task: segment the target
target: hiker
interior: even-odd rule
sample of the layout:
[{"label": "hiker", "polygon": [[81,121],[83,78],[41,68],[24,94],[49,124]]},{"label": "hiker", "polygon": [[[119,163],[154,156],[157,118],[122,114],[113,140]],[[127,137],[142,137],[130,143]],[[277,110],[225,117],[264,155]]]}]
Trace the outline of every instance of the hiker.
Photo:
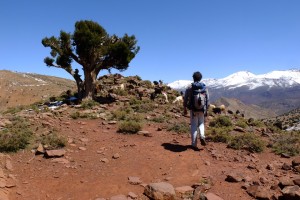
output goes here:
[{"label": "hiker", "polygon": [[200,82],[202,78],[202,74],[198,71],[193,73],[193,80],[194,82],[186,89],[184,97],[184,115],[187,115],[187,109],[191,110],[190,111],[191,136],[191,148],[195,150],[198,150],[197,145],[197,139],[198,131],[200,131],[200,139],[201,145],[205,146],[206,145],[205,136],[204,118],[207,114],[207,112],[209,105],[209,97],[208,92],[204,83]]}]

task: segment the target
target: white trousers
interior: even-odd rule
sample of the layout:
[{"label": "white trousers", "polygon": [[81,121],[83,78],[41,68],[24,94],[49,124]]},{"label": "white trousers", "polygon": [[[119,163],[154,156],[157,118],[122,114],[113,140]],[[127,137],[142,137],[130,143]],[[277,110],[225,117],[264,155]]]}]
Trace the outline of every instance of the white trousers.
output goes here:
[{"label": "white trousers", "polygon": [[191,131],[191,142],[192,146],[196,147],[197,145],[197,137],[199,131],[200,137],[200,138],[205,139],[204,126],[204,113],[202,112],[196,112],[190,111],[190,115]]}]

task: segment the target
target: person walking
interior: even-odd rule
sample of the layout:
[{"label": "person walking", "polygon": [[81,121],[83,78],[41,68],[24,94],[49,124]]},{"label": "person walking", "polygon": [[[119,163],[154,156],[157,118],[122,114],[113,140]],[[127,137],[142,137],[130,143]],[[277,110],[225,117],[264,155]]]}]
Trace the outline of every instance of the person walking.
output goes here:
[{"label": "person walking", "polygon": [[200,141],[202,146],[206,146],[204,119],[207,114],[207,110],[209,106],[209,96],[208,91],[205,84],[202,81],[201,83],[202,75],[199,71],[197,71],[193,73],[193,81],[194,81],[186,90],[184,96],[184,103],[183,101],[184,109],[184,115],[187,115],[188,109],[190,110],[191,138],[191,148],[195,150],[199,150],[197,146],[197,136],[199,131],[200,137]]}]

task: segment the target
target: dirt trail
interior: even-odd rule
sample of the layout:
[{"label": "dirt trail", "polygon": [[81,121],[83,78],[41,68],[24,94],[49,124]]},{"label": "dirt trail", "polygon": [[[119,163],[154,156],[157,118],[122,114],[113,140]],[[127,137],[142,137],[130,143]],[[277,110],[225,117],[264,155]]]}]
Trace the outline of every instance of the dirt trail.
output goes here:
[{"label": "dirt trail", "polygon": [[[247,166],[252,162],[249,153],[227,149],[224,144],[210,143],[199,151],[195,151],[189,148],[190,140],[188,135],[173,134],[164,130],[158,132],[155,124],[145,126],[144,130],[150,132],[153,137],[146,137],[142,135],[124,135],[116,132],[116,125],[110,125],[101,120],[81,120],[59,119],[54,123],[62,134],[69,138],[69,143],[66,148],[66,153],[64,158],[67,163],[57,163],[52,159],[47,159],[40,155],[35,155],[28,150],[11,155],[13,166],[13,173],[17,180],[16,187],[10,189],[10,200],[19,199],[25,200],[40,199],[68,199],[77,200],[103,198],[109,198],[116,195],[132,192],[138,195],[142,195],[144,188],[140,185],[133,185],[128,182],[128,177],[139,177],[145,184],[153,182],[167,181],[176,187],[196,184],[209,177],[214,182],[210,190],[225,200],[240,199],[248,200],[253,199],[241,187],[244,183],[230,183],[225,181],[226,175],[233,171],[240,171],[244,174],[248,174],[254,179],[258,179],[260,175],[256,172],[247,170]],[[265,158],[263,159],[257,158],[262,166],[277,159],[279,163],[281,159],[272,154],[266,153],[257,156]],[[113,158],[114,154],[118,158]]]}]

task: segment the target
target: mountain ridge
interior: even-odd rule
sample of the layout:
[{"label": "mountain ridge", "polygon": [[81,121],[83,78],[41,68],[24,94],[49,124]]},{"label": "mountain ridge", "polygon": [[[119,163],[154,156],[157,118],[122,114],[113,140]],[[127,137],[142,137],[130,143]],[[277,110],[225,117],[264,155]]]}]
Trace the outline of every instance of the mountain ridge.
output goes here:
[{"label": "mountain ridge", "polygon": [[[249,105],[253,104],[265,108],[273,110],[278,115],[285,113],[289,111],[300,107],[300,69],[290,69],[292,70],[277,71],[273,71],[265,74],[255,75],[247,71],[240,71],[221,79],[203,79],[203,82],[208,86],[211,103],[222,97],[233,98],[238,99],[244,103]],[[168,84],[169,87],[178,91],[184,91],[186,88],[192,81],[180,80]]]},{"label": "mountain ridge", "polygon": [[[289,87],[297,85],[300,85],[300,70],[296,69],[292,69],[290,70],[280,70],[272,71],[265,74],[256,75],[248,71],[239,71],[228,76],[224,78],[218,79],[211,78],[203,79],[203,82],[208,86],[212,88],[217,88],[217,89],[221,88],[234,89],[245,86],[251,89],[257,89],[255,88],[266,86],[270,88],[275,87]],[[180,80],[167,84],[172,88],[178,90],[183,90],[193,81],[189,80]]]}]

